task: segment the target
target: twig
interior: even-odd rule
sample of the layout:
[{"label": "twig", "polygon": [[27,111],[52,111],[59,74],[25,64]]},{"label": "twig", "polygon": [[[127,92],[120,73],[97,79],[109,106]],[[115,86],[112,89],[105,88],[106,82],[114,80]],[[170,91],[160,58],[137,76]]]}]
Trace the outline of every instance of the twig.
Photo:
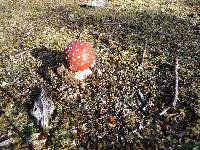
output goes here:
[{"label": "twig", "polygon": [[139,105],[139,109],[142,109],[140,110],[145,111],[146,110],[147,102],[143,94],[139,89],[137,92],[138,101],[137,104]]},{"label": "twig", "polygon": [[0,148],[3,147],[10,145],[11,143],[15,142],[15,139],[13,138],[9,138],[11,139],[8,139],[0,143]]},{"label": "twig", "polygon": [[178,83],[179,79],[178,72],[179,67],[178,58],[176,58],[175,72],[175,94],[174,99],[172,104],[174,108],[175,107],[178,99],[178,92],[179,94],[178,89]]},{"label": "twig", "polygon": [[161,116],[165,114],[171,107],[166,107],[168,108],[164,108],[163,110],[159,115]]},{"label": "twig", "polygon": [[[178,98],[178,92],[179,94],[178,89],[178,83],[179,79],[178,72],[179,67],[178,58],[176,58],[175,71],[175,94],[174,99],[172,105],[174,107],[176,107],[176,105]],[[170,108],[171,110],[171,106],[168,107],[164,109],[163,110],[160,114],[160,115],[164,115]]]},{"label": "twig", "polygon": [[143,93],[139,90],[138,89],[137,94],[138,100],[140,101],[141,105],[145,105],[146,103]]},{"label": "twig", "polygon": [[171,67],[175,67],[175,65],[171,63],[167,62],[164,62],[160,65],[166,65]]}]

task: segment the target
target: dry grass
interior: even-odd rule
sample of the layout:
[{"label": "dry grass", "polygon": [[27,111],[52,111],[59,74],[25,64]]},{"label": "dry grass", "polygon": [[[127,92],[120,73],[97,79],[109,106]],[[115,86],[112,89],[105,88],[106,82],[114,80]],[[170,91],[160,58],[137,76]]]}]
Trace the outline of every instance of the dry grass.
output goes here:
[{"label": "dry grass", "polygon": [[[20,1],[16,0],[1,0],[0,7],[0,48],[0,142],[13,138],[13,144],[9,144],[9,148],[21,149],[33,147],[37,149],[44,148],[57,148],[76,149],[80,148],[91,149],[125,148],[146,149],[147,147],[152,149],[173,148],[188,149],[199,148],[200,122],[200,88],[200,71],[199,67],[200,49],[200,0],[191,1],[181,0],[141,0],[109,1],[109,8],[97,9],[79,7],[81,2],[61,0],[53,1],[47,0],[43,1],[35,0]],[[97,57],[97,62],[93,75],[86,79],[84,83],[74,80],[68,71],[65,75],[59,75],[56,69],[64,63],[62,55],[65,46],[74,39],[83,39],[93,42]],[[53,127],[46,131],[41,131],[34,123],[29,114],[37,92],[37,88],[41,83],[46,85],[53,98],[56,108],[49,124]],[[158,115],[164,108],[171,105],[174,94],[174,66],[176,57],[180,59],[179,80],[179,98],[176,109],[171,109],[163,116]],[[145,98],[146,111],[142,109],[143,105],[136,94],[138,90],[142,92]],[[112,119],[113,125],[108,124]],[[35,144],[42,141],[43,144]]]}]

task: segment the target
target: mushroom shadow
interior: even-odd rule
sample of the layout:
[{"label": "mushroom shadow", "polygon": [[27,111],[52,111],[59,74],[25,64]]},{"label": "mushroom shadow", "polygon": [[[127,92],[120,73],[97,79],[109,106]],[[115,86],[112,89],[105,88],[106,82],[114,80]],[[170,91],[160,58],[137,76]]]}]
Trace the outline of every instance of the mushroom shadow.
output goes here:
[{"label": "mushroom shadow", "polygon": [[62,64],[64,64],[65,66],[64,60],[63,53],[58,51],[52,50],[45,47],[43,48],[37,48],[33,49],[32,53],[31,54],[34,58],[42,62],[41,66],[37,68],[37,71],[36,71],[40,76],[41,78],[49,83],[49,85],[52,85],[52,82],[50,76],[48,72],[49,69],[54,70],[52,71],[56,72],[56,68],[57,68]]}]

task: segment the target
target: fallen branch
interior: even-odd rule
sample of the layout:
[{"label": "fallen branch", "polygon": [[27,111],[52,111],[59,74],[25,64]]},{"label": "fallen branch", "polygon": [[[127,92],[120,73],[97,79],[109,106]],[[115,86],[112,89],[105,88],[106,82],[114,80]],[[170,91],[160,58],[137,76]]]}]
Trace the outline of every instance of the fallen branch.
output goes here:
[{"label": "fallen branch", "polygon": [[178,58],[176,58],[175,72],[175,94],[174,99],[172,104],[174,108],[175,107],[178,99],[178,92],[179,94],[178,89],[178,83],[179,79],[178,72],[179,67]]},{"label": "fallen branch", "polygon": [[171,110],[171,107],[166,107],[168,108],[164,108],[163,110],[159,115],[161,116],[165,114],[170,108]]},{"label": "fallen branch", "polygon": [[[178,58],[176,58],[175,71],[175,93],[172,105],[173,107],[177,107],[176,106],[178,99],[178,92],[179,94],[178,89],[178,83],[179,79],[178,72],[179,67]],[[170,108],[171,110],[171,106],[168,107],[163,109],[163,110],[160,114],[160,115],[164,115]]]},{"label": "fallen branch", "polygon": [[11,139],[8,139],[4,141],[3,140],[0,144],[0,148],[8,146],[14,142],[15,142],[15,139],[13,138],[9,138]]}]

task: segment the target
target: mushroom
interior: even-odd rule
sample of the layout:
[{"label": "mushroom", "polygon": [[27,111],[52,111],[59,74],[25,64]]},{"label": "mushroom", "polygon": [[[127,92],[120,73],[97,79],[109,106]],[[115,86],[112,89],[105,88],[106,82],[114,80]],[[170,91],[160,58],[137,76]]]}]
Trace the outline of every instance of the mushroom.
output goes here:
[{"label": "mushroom", "polygon": [[90,69],[90,67],[93,67],[95,63],[95,55],[92,44],[89,42],[81,40],[77,40],[70,43],[65,49],[64,56],[68,66],[71,71],[75,73],[75,78],[79,80],[83,80],[84,79],[90,74],[92,74],[92,72]]}]

